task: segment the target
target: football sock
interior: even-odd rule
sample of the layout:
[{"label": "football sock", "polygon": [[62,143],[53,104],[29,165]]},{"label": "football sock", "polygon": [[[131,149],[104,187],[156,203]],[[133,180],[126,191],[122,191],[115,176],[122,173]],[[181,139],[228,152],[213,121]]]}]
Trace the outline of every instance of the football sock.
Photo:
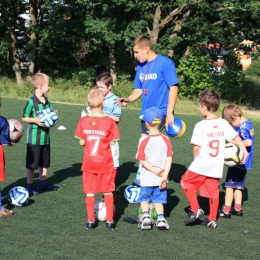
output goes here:
[{"label": "football sock", "polygon": [[211,221],[216,220],[217,218],[218,209],[219,203],[219,198],[211,198],[209,199],[210,209],[210,213],[208,217],[208,220]]},{"label": "football sock", "polygon": [[190,204],[191,210],[196,213],[200,207],[198,203],[198,200],[196,195],[196,191],[193,189],[183,189],[184,193],[186,196]]},{"label": "football sock", "polygon": [[94,196],[86,196],[86,205],[88,220],[89,221],[95,222],[94,210],[95,198]]},{"label": "football sock", "polygon": [[240,204],[236,204],[235,203],[234,208],[236,211],[240,211],[242,209],[242,205]]},{"label": "football sock", "polygon": [[110,194],[104,194],[104,200],[106,207],[107,215],[106,220],[109,221],[113,222],[114,208],[114,197],[112,193]]},{"label": "football sock", "polygon": [[224,205],[223,211],[225,212],[223,213],[229,213],[231,209],[231,206]]}]

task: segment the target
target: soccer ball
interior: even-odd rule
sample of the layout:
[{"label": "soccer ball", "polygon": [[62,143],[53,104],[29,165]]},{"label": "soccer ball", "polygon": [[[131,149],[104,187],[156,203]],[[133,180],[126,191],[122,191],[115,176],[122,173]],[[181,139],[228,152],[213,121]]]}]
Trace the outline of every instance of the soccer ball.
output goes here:
[{"label": "soccer ball", "polygon": [[28,190],[21,186],[16,186],[9,191],[8,196],[8,200],[11,205],[16,206],[25,206],[27,203],[29,199],[29,195]]},{"label": "soccer ball", "polygon": [[9,126],[9,132],[10,140],[13,142],[18,142],[21,138],[23,135],[24,130],[23,126],[18,120],[14,119],[10,119],[8,120]]},{"label": "soccer ball", "polygon": [[229,167],[233,167],[240,163],[240,162],[243,158],[243,153],[238,146],[232,143],[228,143],[225,145],[224,160],[224,164]]},{"label": "soccer ball", "polygon": [[81,117],[83,117],[91,113],[91,110],[89,106],[88,106],[84,108],[81,113]]},{"label": "soccer ball", "polygon": [[48,127],[47,128],[54,126],[58,121],[58,117],[57,113],[53,110],[49,108],[48,108],[46,109],[45,109],[39,112],[39,120],[43,122],[44,123],[44,127]]},{"label": "soccer ball", "polygon": [[130,186],[127,186],[124,192],[124,195],[126,199],[129,203],[138,203],[138,199],[140,192],[141,187],[136,186],[132,185],[128,185]]},{"label": "soccer ball", "polygon": [[[94,215],[96,220],[99,221],[106,221],[106,206],[104,200],[100,200],[96,202],[94,206]],[[114,207],[114,215],[115,213],[115,205]]]},{"label": "soccer ball", "polygon": [[170,136],[171,137],[176,138],[180,137],[185,133],[186,129],[186,124],[180,119],[176,117],[174,117],[174,123],[172,125],[168,125],[168,129],[167,131],[165,127],[165,130],[166,134]]}]

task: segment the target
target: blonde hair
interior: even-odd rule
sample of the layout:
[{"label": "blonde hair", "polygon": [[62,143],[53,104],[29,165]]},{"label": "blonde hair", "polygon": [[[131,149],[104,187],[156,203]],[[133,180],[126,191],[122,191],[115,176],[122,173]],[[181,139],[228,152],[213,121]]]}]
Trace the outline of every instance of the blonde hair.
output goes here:
[{"label": "blonde hair", "polygon": [[153,50],[153,45],[151,41],[148,37],[142,35],[138,37],[133,41],[132,46],[133,47],[138,46],[142,49],[147,46],[148,47],[152,50]]},{"label": "blonde hair", "polygon": [[243,116],[243,112],[242,111],[237,105],[233,104],[229,104],[225,106],[222,112],[222,118],[223,118],[229,122],[231,122],[237,117],[241,117]]},{"label": "blonde hair", "polygon": [[49,78],[46,74],[42,73],[37,73],[33,75],[31,79],[31,83],[35,89],[37,89],[39,85],[43,84],[44,82],[45,84],[46,79],[49,80]]},{"label": "blonde hair", "polygon": [[87,102],[91,109],[92,108],[97,108],[103,105],[104,100],[104,96],[103,92],[98,89],[93,89],[89,91],[87,95]]},{"label": "blonde hair", "polygon": [[207,110],[214,113],[215,112],[217,111],[220,103],[220,97],[218,93],[216,91],[212,90],[208,90],[199,95],[199,104],[202,105],[206,106]]}]

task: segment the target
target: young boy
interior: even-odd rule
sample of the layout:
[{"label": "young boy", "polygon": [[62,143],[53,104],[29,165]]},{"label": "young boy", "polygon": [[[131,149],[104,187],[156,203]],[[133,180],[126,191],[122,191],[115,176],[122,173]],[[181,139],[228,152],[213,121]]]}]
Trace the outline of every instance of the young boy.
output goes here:
[{"label": "young boy", "polygon": [[155,226],[159,229],[164,230],[168,230],[169,226],[164,216],[164,209],[163,204],[167,204],[167,192],[166,188],[168,176],[170,170],[172,159],[172,146],[168,137],[160,133],[159,126],[163,118],[163,114],[160,109],[153,107],[145,110],[141,118],[145,122],[146,126],[150,133],[140,138],[136,157],[139,161],[141,165],[140,170],[140,184],[141,188],[137,203],[141,203],[142,217],[139,223],[138,227],[144,230],[151,229],[151,219],[149,213],[149,202],[153,203],[158,216]]},{"label": "young boy", "polygon": [[248,153],[241,139],[227,121],[217,116],[216,113],[220,103],[220,96],[214,91],[210,90],[202,93],[199,97],[199,110],[201,114],[205,119],[196,124],[192,134],[191,143],[193,146],[193,152],[194,160],[182,177],[181,182],[181,187],[189,202],[191,210],[184,224],[189,224],[193,222],[204,215],[204,211],[200,207],[196,194],[197,191],[200,191],[200,196],[209,198],[210,210],[210,215],[200,224],[212,228],[216,228],[217,224],[216,224],[219,201],[219,181],[222,176],[223,171],[225,140],[231,139],[233,143],[237,144],[244,153],[244,157],[241,163],[245,163]]},{"label": "young boy", "polygon": [[104,202],[105,200],[107,214],[106,219],[106,226],[107,230],[113,230],[115,226],[113,217],[114,209],[114,199],[113,192],[115,189],[115,173],[113,160],[110,145],[114,145],[116,140],[120,138],[119,130],[115,122],[101,111],[104,104],[104,95],[99,89],[91,89],[87,96],[87,104],[91,109],[91,113],[79,120],[75,133],[75,137],[80,139],[79,143],[84,147],[84,153],[82,165],[83,177],[83,190],[86,194],[86,204],[88,220],[87,223],[87,229],[91,230],[98,226],[94,216],[95,194],[99,192],[104,192]]},{"label": "young boy", "polygon": [[[4,145],[11,145],[11,146],[15,145],[15,143],[10,141],[9,132],[9,124],[6,118],[2,116],[0,116],[0,182],[6,181],[4,180],[6,179],[5,172],[5,160]],[[0,187],[0,217],[5,216],[9,216],[13,214],[13,211],[6,208],[2,206],[2,192]],[[0,108],[1,106],[2,100],[0,96]]]},{"label": "young boy", "polygon": [[[50,81],[49,77],[45,74],[41,73],[37,73],[32,76],[31,83],[35,90],[35,94],[26,102],[23,112],[22,117],[23,122],[29,123],[26,136],[27,149],[26,160],[27,188],[30,195],[35,195],[39,194],[39,191],[56,191],[59,187],[53,186],[46,182],[47,174],[47,170],[50,166],[50,137],[49,128],[45,128],[43,123],[39,119],[39,112],[47,108],[52,108],[52,105],[50,101],[45,95],[49,92],[50,88]],[[33,185],[34,170],[39,168],[39,177],[38,190]]]},{"label": "young boy", "polygon": [[[237,216],[243,216],[242,205],[242,191],[245,186],[246,176],[247,170],[251,169],[253,160],[254,150],[254,130],[251,121],[246,119],[243,115],[243,113],[237,105],[233,104],[229,104],[223,109],[222,116],[225,119],[235,128],[238,134],[242,140],[248,152],[248,156],[245,164],[239,165],[235,167],[228,167],[225,185],[226,189],[225,198],[225,204],[223,209],[219,213],[219,217],[231,218],[231,213]],[[231,209],[231,206],[234,199],[234,208]]]}]

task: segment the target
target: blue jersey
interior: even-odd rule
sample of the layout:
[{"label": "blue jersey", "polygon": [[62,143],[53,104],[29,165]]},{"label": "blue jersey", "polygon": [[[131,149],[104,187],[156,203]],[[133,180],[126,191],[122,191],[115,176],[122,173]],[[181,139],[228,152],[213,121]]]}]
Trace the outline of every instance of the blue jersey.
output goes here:
[{"label": "blue jersey", "polygon": [[103,109],[102,109],[104,113],[108,116],[112,116],[121,117],[121,107],[120,107],[115,104],[115,99],[118,99],[119,97],[112,93],[112,95],[105,97]]},{"label": "blue jersey", "polygon": [[2,116],[0,116],[0,145],[8,145],[10,143],[9,130],[9,124],[6,118]]},{"label": "blue jersey", "polygon": [[164,115],[167,115],[167,110],[170,87],[178,84],[178,79],[176,71],[174,62],[170,58],[160,55],[158,55],[155,59],[149,62],[138,63],[137,68],[134,84],[134,89],[142,89],[142,102],[141,115],[143,115],[145,110],[151,107],[155,107],[161,109]]},{"label": "blue jersey", "polygon": [[254,151],[254,130],[252,124],[250,120],[248,120],[244,122],[237,128],[237,133],[238,133],[242,140],[250,140],[252,141],[252,145],[250,147],[246,147],[248,152],[248,157],[245,164],[243,165],[239,165],[236,167],[240,168],[245,169],[247,170],[252,168],[253,159]]}]

